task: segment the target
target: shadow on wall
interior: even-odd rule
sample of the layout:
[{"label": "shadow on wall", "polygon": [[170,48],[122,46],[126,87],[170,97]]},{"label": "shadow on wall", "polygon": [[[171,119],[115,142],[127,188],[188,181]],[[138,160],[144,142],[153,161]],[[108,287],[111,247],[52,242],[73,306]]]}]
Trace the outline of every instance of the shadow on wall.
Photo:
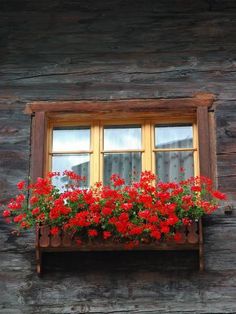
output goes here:
[{"label": "shadow on wall", "polygon": [[141,271],[162,271],[160,272],[170,271],[187,270],[198,271],[199,267],[198,252],[194,251],[153,251],[140,252],[142,251],[121,251],[117,252],[113,251],[114,252],[74,252],[44,253],[43,259],[44,273],[59,272],[57,271],[72,273],[70,272],[81,273],[91,271],[106,272],[128,272],[126,273]]}]

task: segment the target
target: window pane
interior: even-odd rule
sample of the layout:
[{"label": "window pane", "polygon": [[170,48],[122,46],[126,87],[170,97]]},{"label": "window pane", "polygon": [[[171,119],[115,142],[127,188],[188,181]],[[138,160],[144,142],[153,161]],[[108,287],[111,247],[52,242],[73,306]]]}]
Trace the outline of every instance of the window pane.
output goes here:
[{"label": "window pane", "polygon": [[[81,183],[81,187],[88,187],[89,185],[89,170],[90,158],[89,154],[80,154],[76,155],[61,155],[53,156],[52,159],[52,171],[61,172],[61,173],[65,170],[71,170],[80,175],[86,177],[86,181],[82,181]],[[61,178],[60,181],[56,179],[54,179],[53,183],[58,187],[60,188],[69,182],[65,178]]]},{"label": "window pane", "polygon": [[[160,152],[156,153],[156,172],[160,180],[165,182],[170,181],[180,181],[184,179],[188,178],[194,175],[193,154],[192,152],[185,152],[181,151],[183,152]],[[184,171],[185,172],[181,172],[181,167]]]},{"label": "window pane", "polygon": [[86,128],[77,128],[71,127],[69,128],[54,128],[53,131],[53,144],[52,146],[53,152],[65,152],[70,151],[89,150],[90,148],[90,129]]},{"label": "window pane", "polygon": [[110,181],[110,178],[112,174],[118,174],[124,179],[126,184],[130,186],[132,179],[135,181],[139,179],[141,171],[141,153],[119,153],[117,154],[107,153],[105,154],[104,155],[104,171],[103,176],[104,180],[103,181],[105,185],[108,185]]},{"label": "window pane", "polygon": [[116,150],[135,149],[141,149],[142,144],[141,141],[141,127],[139,126],[114,126],[112,127],[105,127],[104,130],[104,150]]},{"label": "window pane", "polygon": [[183,125],[179,126],[173,126],[169,125],[167,126],[156,126],[155,129],[155,147],[160,149],[161,148],[167,149],[170,148],[192,148],[193,146],[193,130],[192,126]]}]

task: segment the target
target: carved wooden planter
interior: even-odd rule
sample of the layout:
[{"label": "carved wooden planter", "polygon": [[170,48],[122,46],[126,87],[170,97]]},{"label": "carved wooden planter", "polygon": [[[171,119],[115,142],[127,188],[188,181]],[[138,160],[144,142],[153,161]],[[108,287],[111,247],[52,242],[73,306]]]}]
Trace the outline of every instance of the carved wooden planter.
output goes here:
[{"label": "carved wooden planter", "polygon": [[[49,226],[38,226],[36,229],[36,255],[37,271],[38,275],[42,275],[42,256],[44,252],[59,252],[82,251],[119,251],[124,250],[124,244],[120,243],[116,243],[107,240],[103,241],[96,240],[83,243],[79,246],[76,242],[73,236],[63,232],[57,235],[51,235]],[[131,250],[148,250],[152,251],[161,250],[197,250],[199,253],[199,269],[203,271],[203,247],[202,228],[202,224],[201,219],[200,221],[189,226],[183,227],[180,231],[182,235],[182,239],[177,243],[173,241],[157,241],[145,244],[142,244]]]}]

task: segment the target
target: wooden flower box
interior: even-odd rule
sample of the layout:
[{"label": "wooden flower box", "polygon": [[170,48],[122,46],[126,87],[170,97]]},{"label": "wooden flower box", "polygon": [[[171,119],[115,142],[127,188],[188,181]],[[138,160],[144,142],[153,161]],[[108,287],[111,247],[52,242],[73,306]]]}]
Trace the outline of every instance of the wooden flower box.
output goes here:
[{"label": "wooden flower box", "polygon": [[[75,238],[67,233],[63,232],[57,235],[51,235],[49,226],[38,226],[36,230],[36,255],[37,273],[41,276],[43,267],[42,262],[42,256],[44,252],[61,252],[84,251],[119,251],[124,250],[124,243],[116,243],[109,240],[92,240],[85,242],[80,245],[77,244]],[[149,243],[141,244],[133,249],[131,250],[147,250],[151,251],[166,250],[197,250],[199,254],[199,269],[203,271],[203,249],[202,228],[202,224],[201,219],[200,221],[192,224],[188,226],[184,226],[180,231],[182,236],[181,240],[177,243],[173,241],[157,241]]]}]

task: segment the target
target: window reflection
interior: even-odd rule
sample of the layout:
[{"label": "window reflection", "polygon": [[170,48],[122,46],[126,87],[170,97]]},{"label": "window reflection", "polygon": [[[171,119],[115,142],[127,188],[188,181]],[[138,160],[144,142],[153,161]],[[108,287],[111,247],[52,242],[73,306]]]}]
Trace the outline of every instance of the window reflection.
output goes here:
[{"label": "window reflection", "polygon": [[[60,172],[62,174],[64,170],[71,170],[78,174],[78,175],[86,177],[86,181],[81,181],[80,187],[88,187],[89,185],[89,171],[90,159],[89,154],[79,154],[77,155],[57,155],[52,157],[52,171]],[[55,180],[54,184],[61,189],[65,186],[68,182],[66,177],[59,179],[61,180],[53,179]]]},{"label": "window reflection", "polygon": [[52,148],[53,152],[62,152],[79,151],[84,150],[82,151],[89,150],[90,148],[90,129],[88,128],[81,128],[69,127],[67,128],[54,128],[53,131],[53,143]]},{"label": "window reflection", "polygon": [[141,149],[142,145],[141,141],[141,127],[139,126],[120,126],[104,127],[104,150],[122,150],[129,149],[127,150],[137,149]]},{"label": "window reflection", "polygon": [[191,125],[167,125],[163,126],[156,126],[155,129],[155,148],[161,149],[176,148],[192,148],[193,146],[193,129]]}]

